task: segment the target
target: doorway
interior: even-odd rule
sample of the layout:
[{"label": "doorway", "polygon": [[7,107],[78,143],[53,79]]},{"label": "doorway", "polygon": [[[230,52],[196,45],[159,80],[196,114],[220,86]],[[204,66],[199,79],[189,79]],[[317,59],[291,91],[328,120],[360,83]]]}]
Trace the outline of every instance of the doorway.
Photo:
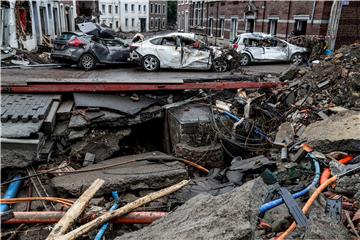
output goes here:
[{"label": "doorway", "polygon": [[140,18],[140,32],[146,32],[146,18]]}]

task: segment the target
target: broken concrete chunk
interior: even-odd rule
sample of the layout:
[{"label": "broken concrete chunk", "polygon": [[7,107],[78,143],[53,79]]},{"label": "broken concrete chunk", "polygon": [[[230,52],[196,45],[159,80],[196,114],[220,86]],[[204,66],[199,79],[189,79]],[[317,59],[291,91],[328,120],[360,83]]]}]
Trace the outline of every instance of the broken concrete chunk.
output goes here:
[{"label": "broken concrete chunk", "polygon": [[37,151],[25,150],[18,150],[1,149],[1,169],[10,168],[24,168],[30,166],[37,157]]},{"label": "broken concrete chunk", "polygon": [[86,129],[77,131],[76,130],[72,130],[69,134],[68,138],[71,142],[71,140],[81,139],[88,133],[89,129],[87,127]]},{"label": "broken concrete chunk", "polygon": [[[182,158],[195,162],[207,168],[223,168],[225,164],[223,155],[222,146],[219,144],[205,146],[197,147],[192,147],[186,144],[185,144],[180,143],[175,145],[175,155]],[[205,158],[203,157],[206,156]]]},{"label": "broken concrete chunk", "polygon": [[294,78],[299,71],[300,69],[298,65],[292,65],[280,75],[279,80],[281,81],[290,80],[294,79]]},{"label": "broken concrete chunk", "polygon": [[356,152],[360,152],[360,113],[355,111],[345,111],[332,116],[325,120],[316,122],[307,126],[304,132],[301,136],[302,139],[307,139],[308,143],[317,150],[322,152],[327,153],[335,151]]},{"label": "broken concrete chunk", "polygon": [[116,152],[120,149],[119,146],[119,141],[125,137],[131,134],[131,129],[124,129],[113,132],[102,130],[93,130],[83,137],[83,141],[78,141],[72,145],[71,151],[70,155],[81,159],[84,157],[87,152],[95,154],[97,157],[96,161],[102,161],[112,156]]},{"label": "broken concrete chunk", "polygon": [[73,101],[63,101],[60,105],[56,113],[56,116],[58,120],[63,121],[61,120],[66,120],[70,119],[71,115],[71,113],[74,103]]},{"label": "broken concrete chunk", "polygon": [[295,134],[293,126],[288,122],[284,122],[286,123],[282,123],[279,127],[279,129],[276,135],[275,142],[278,143],[282,143],[287,144],[293,141]]},{"label": "broken concrete chunk", "polygon": [[142,110],[154,105],[157,101],[153,99],[148,98],[144,96],[140,96],[139,101],[134,102],[126,96],[120,96],[109,94],[102,94],[80,93],[74,93],[74,99],[76,107],[97,107],[117,111],[124,114],[130,115],[134,115],[138,113]]},{"label": "broken concrete chunk", "polygon": [[314,239],[325,240],[332,239],[336,240],[351,239],[348,231],[343,224],[339,223],[335,220],[329,217],[325,214],[325,210],[321,207],[315,202],[309,215],[309,224],[306,231],[303,239]]},{"label": "broken concrete chunk", "polygon": [[86,153],[85,156],[83,163],[83,167],[93,164],[95,160],[96,156],[95,154],[90,153]]},{"label": "broken concrete chunk", "polygon": [[233,191],[217,196],[199,195],[189,200],[183,205],[167,216],[144,228],[138,231],[126,234],[116,238],[116,240],[148,240],[152,239],[163,240],[173,239],[173,240],[196,239],[217,239],[228,240],[233,239],[242,240],[255,239],[255,233],[257,222],[258,208],[263,203],[267,191],[267,187],[260,178],[248,182],[242,186],[234,189]]},{"label": "broken concrete chunk", "polygon": [[102,169],[91,172],[67,175],[53,178],[51,181],[53,186],[57,192],[67,195],[80,196],[84,189],[88,188],[95,179],[100,178],[105,180],[104,186],[97,192],[97,196],[100,196],[104,194],[109,194],[113,191],[117,191],[121,193],[126,191],[130,191],[146,189],[159,189],[167,187],[188,178],[188,176],[185,165],[177,161],[163,163],[155,161],[156,159],[149,161],[143,160],[149,158],[169,156],[159,152],[151,152],[149,153],[120,157],[105,161],[82,168],[82,170],[88,170],[134,160],[134,162],[113,167],[106,169]]}]

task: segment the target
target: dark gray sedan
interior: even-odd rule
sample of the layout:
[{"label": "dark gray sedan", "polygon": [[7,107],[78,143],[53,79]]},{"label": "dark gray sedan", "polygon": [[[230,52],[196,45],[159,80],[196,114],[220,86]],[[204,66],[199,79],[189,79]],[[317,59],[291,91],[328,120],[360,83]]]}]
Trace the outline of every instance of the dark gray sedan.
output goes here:
[{"label": "dark gray sedan", "polygon": [[51,58],[58,61],[66,63],[70,62],[75,63],[80,67],[87,71],[93,69],[97,63],[104,64],[118,64],[127,63],[128,61],[130,51],[129,46],[124,40],[116,38],[114,39],[105,39],[85,34],[81,32],[65,32],[54,40],[54,46],[51,52]]}]

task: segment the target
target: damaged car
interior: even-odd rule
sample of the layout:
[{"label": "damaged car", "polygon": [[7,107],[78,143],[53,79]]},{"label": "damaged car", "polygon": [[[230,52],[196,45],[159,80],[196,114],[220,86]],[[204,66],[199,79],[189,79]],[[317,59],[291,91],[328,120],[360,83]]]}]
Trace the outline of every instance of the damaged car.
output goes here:
[{"label": "damaged car", "polygon": [[237,36],[232,42],[232,48],[236,50],[240,55],[241,53],[240,64],[243,66],[248,65],[253,62],[290,62],[293,64],[299,64],[303,62],[307,57],[309,53],[308,49],[291,44],[283,40],[277,38],[271,35],[262,33],[245,33]]},{"label": "damaged car", "polygon": [[150,72],[159,70],[161,68],[179,69],[200,70],[208,70],[212,69],[217,72],[223,72],[228,70],[230,63],[222,58],[222,52],[219,48],[207,46],[204,42],[190,34],[182,33],[173,33],[166,35],[153,37],[153,38],[137,43],[132,44],[130,48],[130,60],[137,63],[143,67],[143,69]]},{"label": "damaged car", "polygon": [[93,69],[98,64],[119,64],[128,63],[128,61],[130,50],[129,45],[125,40],[118,38],[114,38],[112,34],[108,30],[104,29],[99,30],[97,26],[91,27],[94,23],[78,25],[81,31],[77,32],[65,32],[55,39],[53,48],[51,52],[51,58],[59,62],[72,63],[76,63],[81,68],[87,71]]}]

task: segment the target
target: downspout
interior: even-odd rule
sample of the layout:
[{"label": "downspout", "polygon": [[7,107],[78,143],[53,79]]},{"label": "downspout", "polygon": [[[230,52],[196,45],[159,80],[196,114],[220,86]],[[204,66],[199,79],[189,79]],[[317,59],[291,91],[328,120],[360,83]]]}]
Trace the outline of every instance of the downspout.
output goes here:
[{"label": "downspout", "polygon": [[215,43],[215,47],[217,44],[217,40],[219,28],[219,6],[220,2],[218,0],[217,5],[217,15],[216,19],[217,17],[216,24],[216,28]]},{"label": "downspout", "polygon": [[[20,180],[20,178],[20,176],[17,176],[12,180],[18,180],[11,183],[8,187],[8,188],[5,194],[2,198],[3,199],[7,199],[14,198],[16,197],[19,190],[22,184],[23,180]],[[6,212],[9,208],[9,205],[5,204],[0,204],[0,213]]]},{"label": "downspout", "polygon": [[262,21],[263,19],[262,24],[262,32],[264,32],[264,27],[265,15],[266,5],[266,1],[264,1],[263,4],[263,14]]},{"label": "downspout", "polygon": [[317,0],[313,1],[313,5],[311,17],[311,25],[313,25],[315,11],[317,3],[317,1],[315,1]]},{"label": "downspout", "polygon": [[290,16],[291,6],[291,1],[289,1],[288,12],[287,21],[286,32],[285,36],[286,40],[288,37],[288,33],[289,29],[288,31],[289,23]]}]

